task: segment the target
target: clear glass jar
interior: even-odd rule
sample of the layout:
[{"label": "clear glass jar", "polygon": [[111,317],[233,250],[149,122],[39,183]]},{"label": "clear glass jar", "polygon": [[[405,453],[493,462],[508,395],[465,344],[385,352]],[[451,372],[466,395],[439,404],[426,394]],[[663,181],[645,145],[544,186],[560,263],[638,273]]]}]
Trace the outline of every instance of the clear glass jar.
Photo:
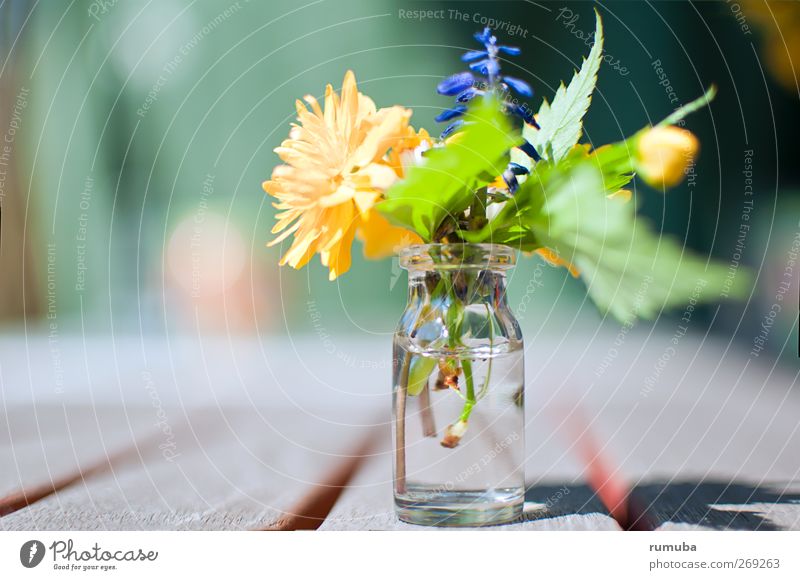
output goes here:
[{"label": "clear glass jar", "polygon": [[408,303],[394,336],[393,379],[394,498],[400,520],[423,525],[464,526],[495,524],[515,520],[521,516],[524,496],[524,351],[521,330],[506,301],[506,272],[515,265],[515,253],[510,247],[487,244],[411,245],[401,252],[400,261],[409,278]]}]

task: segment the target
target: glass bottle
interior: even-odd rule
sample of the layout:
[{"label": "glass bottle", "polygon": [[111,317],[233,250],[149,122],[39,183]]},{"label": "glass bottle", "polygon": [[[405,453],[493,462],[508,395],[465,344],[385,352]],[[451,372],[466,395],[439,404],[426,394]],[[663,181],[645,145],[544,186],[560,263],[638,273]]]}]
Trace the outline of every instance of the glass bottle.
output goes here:
[{"label": "glass bottle", "polygon": [[521,330],[508,305],[506,295],[506,274],[515,264],[515,253],[510,247],[487,244],[433,244],[409,246],[401,252],[400,265],[408,271],[408,303],[394,336],[393,381],[394,499],[399,519],[422,525],[465,526],[496,524],[515,520],[521,516],[524,496],[524,351]]}]

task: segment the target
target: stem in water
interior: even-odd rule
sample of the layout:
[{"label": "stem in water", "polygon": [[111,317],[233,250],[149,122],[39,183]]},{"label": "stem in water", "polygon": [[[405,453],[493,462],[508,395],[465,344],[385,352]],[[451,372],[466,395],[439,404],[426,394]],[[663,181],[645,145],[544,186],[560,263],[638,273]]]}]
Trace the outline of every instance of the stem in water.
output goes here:
[{"label": "stem in water", "polygon": [[430,389],[427,383],[420,395],[420,413],[422,422],[423,434],[427,437],[436,437],[436,431],[435,422],[430,402]]},{"label": "stem in water", "polygon": [[395,394],[396,432],[396,451],[395,484],[397,493],[402,494],[406,492],[405,424],[406,415],[407,387],[411,357],[410,353],[406,352],[404,356],[404,360]]}]

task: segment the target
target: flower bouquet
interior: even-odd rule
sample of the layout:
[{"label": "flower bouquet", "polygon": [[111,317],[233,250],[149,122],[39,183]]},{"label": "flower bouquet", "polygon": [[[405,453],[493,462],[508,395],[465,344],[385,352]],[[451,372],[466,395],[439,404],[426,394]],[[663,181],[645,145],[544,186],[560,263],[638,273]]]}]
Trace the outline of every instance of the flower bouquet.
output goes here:
[{"label": "flower bouquet", "polygon": [[724,283],[727,269],[692,254],[636,216],[631,191],[625,188],[636,176],[662,190],[680,183],[698,151],[698,139],[683,127],[685,116],[707,104],[714,97],[714,88],[653,126],[645,127],[623,141],[596,147],[581,143],[582,120],[590,104],[603,54],[603,28],[598,14],[593,47],[572,79],[534,113],[527,102],[534,94],[526,81],[503,73],[501,65],[521,49],[501,44],[488,28],[474,35],[480,47],[462,55],[468,69],[439,83],[438,92],[456,101],[435,119],[448,124],[438,138],[410,125],[411,111],[401,106],[380,108],[358,90],[354,74],[347,71],[339,94],[328,84],[322,105],[310,94],[297,102],[297,122],[276,152],[282,161],[262,187],[278,200],[273,245],[294,238],[279,262],[300,269],[318,253],[333,280],[349,270],[354,239],[360,239],[367,259],[398,255],[409,276],[408,303],[394,337],[393,381],[394,489],[398,517],[407,522],[442,525],[477,525],[512,521],[521,515],[524,492],[524,350],[521,330],[506,302],[506,276],[519,254],[535,256],[584,280],[590,297],[600,310],[627,324],[637,317],[653,318],[666,308],[685,304],[701,280],[709,289]]}]

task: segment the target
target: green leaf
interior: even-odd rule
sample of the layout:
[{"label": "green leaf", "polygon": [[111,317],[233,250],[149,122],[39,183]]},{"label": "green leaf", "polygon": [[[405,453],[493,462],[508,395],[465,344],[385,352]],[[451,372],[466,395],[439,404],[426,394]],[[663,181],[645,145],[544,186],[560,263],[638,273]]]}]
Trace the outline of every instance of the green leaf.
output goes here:
[{"label": "green leaf", "polygon": [[[635,318],[654,318],[664,309],[686,305],[691,299],[699,302],[720,300],[727,275],[727,268],[692,253],[671,237],[659,235],[646,220],[636,219],[634,204],[600,195],[605,190],[602,174],[589,164],[576,164],[559,189],[549,192],[539,217],[531,228],[540,242],[577,267],[592,299],[603,312],[608,312],[622,322],[630,322]],[[741,295],[748,283],[746,275],[736,279],[738,283],[731,296]]]},{"label": "green leaf", "polygon": [[[574,179],[573,169],[577,166],[586,166],[600,173],[603,179],[600,190],[593,185],[595,195],[602,197],[615,192],[627,185],[632,179],[626,143],[609,145],[598,154],[589,155],[585,148],[572,148],[564,159],[556,163],[544,160],[533,167],[530,176],[516,193],[481,231],[462,234],[469,242],[490,242],[508,245],[523,251],[531,251],[543,246],[532,227],[541,219],[545,200],[550,199],[551,192],[557,192],[566,186],[568,181]],[[568,207],[564,211],[572,211]]]},{"label": "green leaf", "polygon": [[708,105],[715,97],[717,92],[716,88],[713,84],[706,92],[705,94],[691,102],[679,108],[659,123],[658,126],[674,125],[690,114]]},{"label": "green leaf", "polygon": [[509,149],[520,143],[519,133],[515,132],[493,99],[483,99],[467,112],[465,120],[469,122],[456,138],[443,147],[431,150],[422,164],[409,169],[405,178],[394,185],[386,193],[386,199],[376,206],[391,221],[414,231],[427,242],[433,241],[434,234],[445,219],[457,215],[468,208],[474,197],[474,187],[479,176],[486,172],[498,176],[505,168]]},{"label": "green leaf", "polygon": [[407,388],[407,394],[410,396],[416,396],[420,394],[427,384],[430,376],[434,369],[437,363],[437,359],[433,358],[419,356],[414,358],[411,363]]},{"label": "green leaf", "polygon": [[568,87],[562,83],[558,89],[551,105],[545,100],[538,111],[537,121],[541,128],[539,130],[526,125],[522,136],[533,145],[543,158],[553,161],[561,160],[581,138],[583,128],[582,120],[591,102],[591,98],[596,84],[598,70],[602,60],[603,38],[603,28],[600,16],[596,12],[596,21],[595,42],[587,58],[583,61],[580,71],[576,72]]}]

